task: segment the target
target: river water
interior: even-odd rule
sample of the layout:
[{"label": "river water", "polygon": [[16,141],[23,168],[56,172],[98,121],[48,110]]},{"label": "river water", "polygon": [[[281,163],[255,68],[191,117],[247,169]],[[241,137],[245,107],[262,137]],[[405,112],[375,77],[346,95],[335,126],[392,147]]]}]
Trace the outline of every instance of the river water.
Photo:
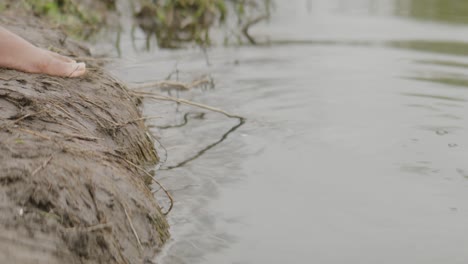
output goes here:
[{"label": "river water", "polygon": [[[128,83],[161,80],[177,69],[171,77],[186,81],[208,73],[213,78],[215,87],[170,94],[209,105],[246,117],[246,123],[237,128],[238,120],[201,109],[170,103],[145,101],[143,114],[162,116],[147,122],[165,149],[157,146],[165,161],[156,176],[173,194],[176,203],[169,217],[172,237],[156,260],[160,263],[236,263],[357,263],[361,264],[390,263],[468,263],[468,56],[468,4],[461,0],[296,0],[277,2],[270,21],[251,29],[259,41],[269,41],[271,45],[209,48],[206,55],[198,49],[161,50],[139,30],[123,32],[119,40],[119,59],[108,68]],[[184,122],[185,115],[188,124],[175,128],[166,127]],[[163,194],[159,191],[156,196],[165,203]]]}]

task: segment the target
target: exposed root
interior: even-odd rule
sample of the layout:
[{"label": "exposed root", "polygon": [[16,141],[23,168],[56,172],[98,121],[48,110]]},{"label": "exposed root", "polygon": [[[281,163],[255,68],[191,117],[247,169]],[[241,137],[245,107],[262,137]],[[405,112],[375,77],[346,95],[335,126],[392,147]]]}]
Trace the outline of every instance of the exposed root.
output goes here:
[{"label": "exposed root", "polygon": [[[163,168],[163,170],[169,170],[180,167],[197,158],[205,153],[205,152],[214,147],[226,139],[228,135],[234,131],[245,123],[246,118],[241,116],[232,114],[225,111],[221,109],[199,103],[193,102],[188,100],[171,97],[156,93],[152,92],[141,92],[133,91],[132,93],[136,96],[142,98],[147,98],[156,100],[169,101],[188,105],[197,107],[222,114],[230,118],[234,118],[239,120],[239,124],[230,129],[228,132],[223,135],[221,139],[209,145],[205,148],[200,151],[192,157],[181,162],[176,165]],[[170,212],[173,203],[172,198],[168,192],[163,188],[159,182],[155,182],[164,190],[171,201],[171,206],[166,214]],[[147,175],[153,179],[152,175],[147,172],[147,171],[142,169]],[[187,114],[184,117],[186,124],[187,120]],[[135,166],[137,165],[131,164]]]},{"label": "exposed root", "polygon": [[129,164],[141,171],[146,175],[151,178],[153,182],[154,182],[163,190],[170,201],[170,205],[168,209],[165,213],[162,214],[166,215],[169,214],[169,213],[172,209],[173,208],[174,200],[172,196],[169,192],[160,182],[155,179],[153,175],[151,175],[148,171],[141,167],[126,159],[122,158],[125,161]]},{"label": "exposed root", "polygon": [[[193,156],[175,165],[162,168],[162,170],[169,170],[177,168],[183,166],[188,163],[196,159],[202,155],[207,151],[212,148],[224,141],[228,135],[236,130],[245,123],[246,120],[247,119],[241,116],[232,114],[225,111],[221,109],[206,105],[194,102],[188,100],[171,97],[156,93],[152,92],[138,92],[134,91],[133,94],[138,97],[166,101],[172,101],[178,103],[184,104],[197,107],[222,114],[230,118],[234,118],[239,120],[239,123],[233,127],[221,137],[221,139],[209,145],[201,150]],[[184,121],[183,125],[187,123],[187,113],[184,117]],[[165,128],[175,127],[174,126],[162,127]],[[148,176],[152,177],[151,175]]]}]

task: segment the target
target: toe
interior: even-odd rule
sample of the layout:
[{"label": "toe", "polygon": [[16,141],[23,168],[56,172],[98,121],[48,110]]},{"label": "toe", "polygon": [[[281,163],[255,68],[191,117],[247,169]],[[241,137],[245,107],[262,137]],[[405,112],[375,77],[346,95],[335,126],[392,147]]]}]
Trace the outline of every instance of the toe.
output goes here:
[{"label": "toe", "polygon": [[53,52],[49,51],[49,54],[55,58],[60,60],[64,62],[71,63],[76,63],[76,61],[68,57],[60,55],[60,54]]},{"label": "toe", "polygon": [[86,71],[86,67],[85,63],[72,63],[75,65],[75,69],[69,74],[69,77],[78,77],[84,75]]},{"label": "toe", "polygon": [[61,60],[54,58],[55,59],[51,60],[41,72],[42,73],[55,76],[68,77],[76,77],[80,76],[84,74],[86,70],[86,66],[84,63],[68,62],[64,62]]}]

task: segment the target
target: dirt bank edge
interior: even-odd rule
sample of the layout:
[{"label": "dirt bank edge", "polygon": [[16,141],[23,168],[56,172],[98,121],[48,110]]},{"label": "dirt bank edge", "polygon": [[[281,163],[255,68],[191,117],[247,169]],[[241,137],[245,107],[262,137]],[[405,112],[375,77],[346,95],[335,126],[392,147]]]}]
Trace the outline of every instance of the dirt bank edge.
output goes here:
[{"label": "dirt bank edge", "polygon": [[87,60],[89,71],[84,78],[72,79],[26,74],[0,68],[0,259],[6,263],[148,263],[169,236],[167,223],[145,180],[145,176],[137,167],[155,163],[158,159],[152,140],[143,122],[137,120],[141,117],[137,99],[130,96],[124,86],[94,63],[86,47],[68,40],[65,34],[56,31],[34,18],[2,17],[1,24],[38,46],[53,49],[79,60]]}]

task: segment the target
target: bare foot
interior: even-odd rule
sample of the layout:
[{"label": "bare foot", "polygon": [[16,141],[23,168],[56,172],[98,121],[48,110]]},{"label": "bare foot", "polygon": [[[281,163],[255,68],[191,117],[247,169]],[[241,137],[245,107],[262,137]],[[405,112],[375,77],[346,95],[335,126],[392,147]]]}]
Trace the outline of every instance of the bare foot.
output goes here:
[{"label": "bare foot", "polygon": [[69,77],[76,77],[84,75],[86,71],[86,65],[83,63],[78,63],[72,59],[47,50],[42,49],[35,46],[18,36],[1,27],[0,28],[0,67],[8,68],[30,73],[40,73],[54,76]]},{"label": "bare foot", "polygon": [[55,76],[70,77],[75,77],[82,76],[86,71],[86,67],[85,63],[78,63],[71,59],[52,52],[43,50],[37,51],[44,54],[41,55],[37,55],[43,58],[32,63],[28,65],[23,65],[28,67],[23,71],[34,73],[41,73]]}]

